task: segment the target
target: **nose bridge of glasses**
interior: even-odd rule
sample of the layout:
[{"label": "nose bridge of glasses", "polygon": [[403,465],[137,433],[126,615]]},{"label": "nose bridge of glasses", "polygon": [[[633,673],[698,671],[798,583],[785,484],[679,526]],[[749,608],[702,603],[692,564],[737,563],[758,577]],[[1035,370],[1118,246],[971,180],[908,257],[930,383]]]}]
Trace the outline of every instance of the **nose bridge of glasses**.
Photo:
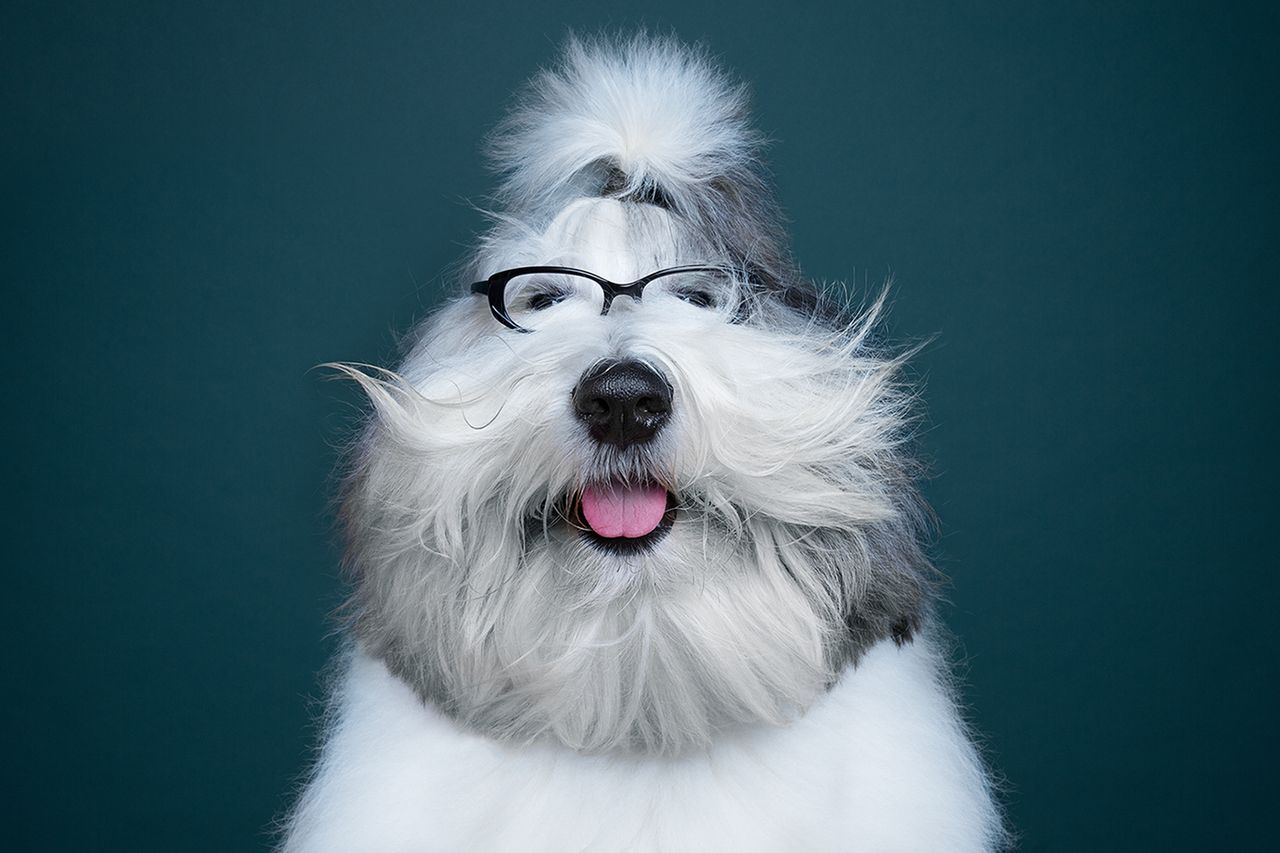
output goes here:
[{"label": "nose bridge of glasses", "polygon": [[602,280],[597,282],[604,292],[604,300],[602,308],[602,315],[609,313],[614,301],[618,297],[628,297],[635,301],[640,301],[644,287],[649,279],[645,278],[625,284],[618,284]]}]

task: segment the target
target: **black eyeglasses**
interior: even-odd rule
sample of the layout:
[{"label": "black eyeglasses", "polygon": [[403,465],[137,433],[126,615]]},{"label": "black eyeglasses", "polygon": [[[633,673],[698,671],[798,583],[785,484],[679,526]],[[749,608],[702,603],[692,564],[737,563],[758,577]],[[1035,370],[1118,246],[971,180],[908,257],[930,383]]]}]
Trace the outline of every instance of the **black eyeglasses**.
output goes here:
[{"label": "black eyeglasses", "polygon": [[646,288],[654,282],[664,292],[700,308],[714,309],[726,303],[732,292],[733,277],[729,270],[715,266],[693,265],[662,269],[630,283],[618,284],[586,271],[569,267],[547,266],[520,267],[499,272],[471,286],[472,293],[487,295],[490,309],[495,319],[509,328],[523,332],[534,331],[530,326],[538,324],[538,314],[563,303],[589,304],[598,307],[601,315],[607,314],[616,296],[627,296],[639,301]]}]

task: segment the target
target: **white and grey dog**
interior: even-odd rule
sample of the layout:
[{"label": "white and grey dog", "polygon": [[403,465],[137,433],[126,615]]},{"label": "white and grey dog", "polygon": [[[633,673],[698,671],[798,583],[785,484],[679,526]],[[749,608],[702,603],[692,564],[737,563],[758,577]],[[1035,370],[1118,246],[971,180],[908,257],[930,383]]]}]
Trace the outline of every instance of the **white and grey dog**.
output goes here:
[{"label": "white and grey dog", "polygon": [[497,212],[470,265],[471,286],[423,325],[398,372],[347,369],[371,397],[373,413],[351,461],[343,504],[354,593],[350,606],[351,649],[338,682],[321,759],[288,824],[285,851],[977,851],[998,848],[1004,837],[987,776],[959,718],[930,618],[931,570],[920,544],[920,507],[902,447],[911,396],[896,379],[903,357],[877,352],[868,339],[879,306],[855,318],[797,273],[759,164],[759,139],[746,123],[744,94],[698,52],[665,40],[639,38],[620,43],[571,41],[562,65],[539,76],[494,137],[492,150],[503,175]]}]

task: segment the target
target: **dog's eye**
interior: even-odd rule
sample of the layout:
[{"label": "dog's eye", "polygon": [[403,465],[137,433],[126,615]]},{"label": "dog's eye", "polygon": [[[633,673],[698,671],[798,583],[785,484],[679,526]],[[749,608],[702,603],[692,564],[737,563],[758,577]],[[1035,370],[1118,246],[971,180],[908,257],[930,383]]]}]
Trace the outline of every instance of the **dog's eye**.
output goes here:
[{"label": "dog's eye", "polygon": [[680,289],[675,291],[674,295],[678,298],[686,302],[701,308],[715,308],[717,303],[714,294],[704,290],[694,289]]},{"label": "dog's eye", "polygon": [[526,305],[527,309],[533,311],[542,311],[562,301],[566,298],[566,294],[559,291],[544,291],[531,294],[527,297]]},{"label": "dog's eye", "polygon": [[570,293],[561,287],[545,287],[524,293],[517,299],[517,308],[523,311],[545,311],[551,306],[556,305],[570,297]]}]

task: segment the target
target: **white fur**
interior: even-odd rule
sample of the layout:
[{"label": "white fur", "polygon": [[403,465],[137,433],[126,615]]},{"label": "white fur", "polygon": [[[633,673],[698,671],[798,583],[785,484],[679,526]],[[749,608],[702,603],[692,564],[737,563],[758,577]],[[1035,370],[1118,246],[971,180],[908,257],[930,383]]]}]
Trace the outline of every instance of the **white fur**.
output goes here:
[{"label": "white fur", "polygon": [[[743,94],[699,55],[667,42],[638,40],[619,45],[571,45],[565,68],[542,75],[495,141],[505,205],[472,261],[469,278],[531,264],[574,265],[623,283],[673,264],[714,263],[735,271],[716,308],[694,306],[656,288],[639,300],[620,296],[608,313],[566,300],[535,316],[531,335],[501,327],[478,295],[456,297],[424,324],[398,372],[346,368],[371,396],[374,412],[352,460],[344,509],[355,592],[349,611],[356,649],[338,693],[322,760],[290,823],[285,851],[848,850],[990,850],[1004,839],[985,773],[961,725],[929,628],[930,569],[918,542],[920,510],[902,447],[912,397],[896,379],[902,357],[885,357],[866,343],[880,305],[858,320],[831,319],[789,261],[756,161],[756,139],[745,123]],[[673,388],[672,419],[650,443],[620,449],[591,440],[570,403],[578,379],[599,360],[637,358],[663,373]],[[556,507],[590,482],[657,479],[680,501],[671,532],[647,552],[623,554],[599,548],[556,515]]]},{"label": "white fur", "polygon": [[626,44],[590,44],[571,39],[562,66],[535,77],[531,89],[499,128],[491,146],[492,158],[505,175],[500,194],[509,211],[521,216],[555,213],[568,201],[586,194],[579,180],[582,167],[604,157],[614,161],[627,176],[626,191],[657,184],[676,196],[686,207],[695,205],[701,187],[715,178],[749,176],[760,140],[745,121],[746,89],[730,82],[704,55],[671,41],[638,38]]},{"label": "white fur", "polygon": [[924,640],[899,649],[890,642],[879,644],[800,720],[785,728],[761,728],[724,736],[710,748],[677,757],[577,754],[552,745],[510,745],[469,733],[422,703],[379,663],[355,652],[340,691],[339,709],[317,778],[297,813],[297,827],[285,853],[427,853],[431,851],[595,851],[726,851],[860,851],[982,851],[992,849],[997,824],[982,770],[937,673],[942,663]]}]

